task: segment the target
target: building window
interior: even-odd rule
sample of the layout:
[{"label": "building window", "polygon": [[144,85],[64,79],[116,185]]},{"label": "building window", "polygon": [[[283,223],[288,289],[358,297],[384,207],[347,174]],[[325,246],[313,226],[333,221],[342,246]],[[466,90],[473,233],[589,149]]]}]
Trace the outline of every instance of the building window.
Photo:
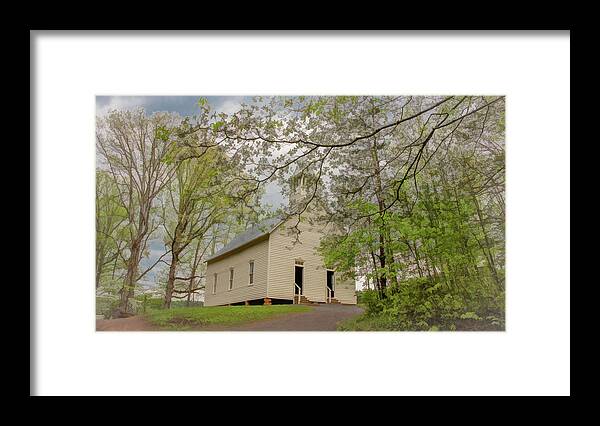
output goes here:
[{"label": "building window", "polygon": [[254,261],[249,261],[249,285],[252,285],[254,282]]},{"label": "building window", "polygon": [[234,273],[234,269],[232,268],[230,268],[229,273],[230,271],[229,278],[229,290],[232,290],[233,288]]},{"label": "building window", "polygon": [[217,275],[216,272],[213,276],[213,283],[212,294],[216,294],[217,286]]}]

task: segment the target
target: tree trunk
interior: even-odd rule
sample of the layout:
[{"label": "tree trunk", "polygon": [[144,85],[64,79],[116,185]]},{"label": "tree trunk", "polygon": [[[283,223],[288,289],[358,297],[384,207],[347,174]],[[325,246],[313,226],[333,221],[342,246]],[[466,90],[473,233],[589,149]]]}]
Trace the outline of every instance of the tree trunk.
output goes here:
[{"label": "tree trunk", "polygon": [[[111,279],[114,280],[115,278],[116,269],[118,261],[118,256],[117,256],[112,264]],[[120,247],[117,249],[120,250]]]},{"label": "tree trunk", "polygon": [[121,293],[120,300],[120,310],[124,312],[128,312],[129,304],[129,299],[134,296],[135,285],[137,280],[138,270],[141,248],[141,242],[135,241],[132,245],[127,267],[127,272],[124,284],[120,292]]},{"label": "tree trunk", "polygon": [[381,288],[381,296],[384,296],[383,292],[386,287],[387,283],[385,268],[386,268],[386,259],[385,244],[383,235],[380,231],[379,250],[379,256],[380,266],[383,272],[380,278]]},{"label": "tree trunk", "polygon": [[195,286],[195,282],[196,280],[195,278],[196,270],[195,266],[192,270],[191,280],[190,278],[189,282],[188,291],[187,297],[186,306],[190,306],[191,299]]},{"label": "tree trunk", "polygon": [[408,247],[410,252],[412,253],[416,263],[418,273],[421,278],[423,277],[423,272],[420,263],[420,256],[419,256],[416,244],[415,242],[412,246],[410,240],[404,240],[405,243]]},{"label": "tree trunk", "polygon": [[193,277],[189,282],[187,298],[186,302],[186,306],[190,306],[191,297],[193,288],[194,288],[195,280]]},{"label": "tree trunk", "polygon": [[478,222],[482,231],[484,237],[486,249],[483,250],[489,268],[491,272],[495,282],[499,289],[503,288],[502,287],[495,264],[491,248],[492,245],[483,221],[483,215],[481,211],[480,206],[476,197],[474,196],[473,198],[476,208],[478,218]]},{"label": "tree trunk", "polygon": [[390,231],[391,230],[387,229],[385,242],[386,244],[386,258],[388,262],[388,267],[393,267],[390,271],[389,279],[390,279],[392,285],[398,287],[398,280],[396,266],[396,260],[394,257],[391,241]]},{"label": "tree trunk", "polygon": [[196,276],[196,272],[199,265],[199,261],[201,260],[201,256],[199,256],[201,243],[204,235],[197,240],[194,254],[194,258],[193,258],[189,285],[188,290],[187,301],[186,305],[189,306],[191,299],[192,291],[195,287]]},{"label": "tree trunk", "polygon": [[168,277],[167,285],[165,293],[165,298],[163,308],[168,309],[171,307],[171,304],[174,287],[175,280],[177,267],[179,259],[179,252],[174,250],[172,254],[171,264],[170,265]]},{"label": "tree trunk", "polygon": [[101,275],[103,270],[104,262],[104,256],[103,254],[99,254],[96,258],[96,278],[95,276],[96,289],[100,288],[99,287]]},{"label": "tree trunk", "polygon": [[[379,228],[379,260],[382,271],[381,277],[378,273],[380,289],[379,293],[381,298],[385,298],[385,289],[387,285],[387,278],[385,270],[387,263],[387,254],[385,236],[385,229],[384,218],[385,204],[383,198],[383,192],[380,172],[380,168],[377,147],[377,141],[374,137],[371,152],[375,181],[375,194],[377,199],[380,219],[382,223]],[[373,125],[375,125],[375,120],[373,114]]]},{"label": "tree trunk", "polygon": [[375,256],[375,253],[371,250],[370,252],[373,264],[374,278],[374,289],[380,292],[381,287],[380,285],[380,281],[379,274],[376,272],[377,268],[377,264]]}]

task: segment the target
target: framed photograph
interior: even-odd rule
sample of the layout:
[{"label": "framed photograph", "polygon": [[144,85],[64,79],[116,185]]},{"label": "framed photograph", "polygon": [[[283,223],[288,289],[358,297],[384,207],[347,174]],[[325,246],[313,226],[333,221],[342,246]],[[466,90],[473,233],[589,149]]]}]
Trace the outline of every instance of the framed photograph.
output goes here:
[{"label": "framed photograph", "polygon": [[[569,176],[543,184],[558,166],[569,169],[570,32],[333,32],[233,32],[121,33],[32,31],[35,124],[36,264],[32,395],[270,395],[381,395],[570,395],[569,228]],[[320,387],[290,379],[304,371],[330,378]],[[182,359],[192,360],[193,368],[154,376]],[[267,381],[237,380],[250,375],[268,377]],[[128,377],[115,389],[113,377]],[[385,368],[386,377],[372,374],[378,367]]]},{"label": "framed photograph", "polygon": [[493,95],[433,96],[189,96],[149,97],[97,96],[96,137],[96,300],[97,330],[296,331],[503,331],[505,322],[505,97]]}]

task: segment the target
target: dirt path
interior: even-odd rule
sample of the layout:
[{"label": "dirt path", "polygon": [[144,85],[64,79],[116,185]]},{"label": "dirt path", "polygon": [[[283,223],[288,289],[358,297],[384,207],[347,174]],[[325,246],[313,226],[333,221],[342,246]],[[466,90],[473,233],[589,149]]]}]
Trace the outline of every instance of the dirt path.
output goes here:
[{"label": "dirt path", "polygon": [[144,319],[143,317],[137,316],[132,316],[134,317],[105,320],[96,320],[96,331],[156,331],[160,329]]},{"label": "dirt path", "polygon": [[[361,314],[363,309],[353,305],[315,305],[312,310],[308,312],[288,314],[269,319],[232,326],[212,326],[195,328],[194,331],[335,331],[338,322]],[[128,318],[105,320],[96,320],[96,331],[157,331],[161,329],[138,316]]]},{"label": "dirt path", "polygon": [[363,309],[354,305],[340,305],[336,304],[328,305],[315,305],[310,312],[291,314],[270,319],[223,328],[218,330],[239,331],[335,331],[338,322],[348,319],[361,314]]}]

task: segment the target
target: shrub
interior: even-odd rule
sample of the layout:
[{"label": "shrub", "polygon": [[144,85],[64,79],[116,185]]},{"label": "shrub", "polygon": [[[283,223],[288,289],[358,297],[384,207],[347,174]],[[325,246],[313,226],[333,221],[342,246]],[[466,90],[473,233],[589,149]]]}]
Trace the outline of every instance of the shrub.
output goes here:
[{"label": "shrub", "polygon": [[102,315],[106,318],[110,318],[113,311],[115,309],[119,306],[119,299],[115,297],[109,296],[96,296],[96,315]]},{"label": "shrub", "polygon": [[365,290],[360,293],[360,297],[358,303],[359,303],[365,306],[367,314],[374,314],[380,312],[383,308],[383,306],[376,290]]},{"label": "shrub", "polygon": [[373,290],[363,291],[360,298],[361,302],[366,308],[366,313],[351,324],[346,322],[343,329],[354,327],[358,329],[429,330],[504,330],[504,294],[492,295],[486,293],[486,289],[477,283],[463,282],[459,287],[451,286],[440,280],[434,280],[427,278],[412,278],[387,288],[383,299]]}]

